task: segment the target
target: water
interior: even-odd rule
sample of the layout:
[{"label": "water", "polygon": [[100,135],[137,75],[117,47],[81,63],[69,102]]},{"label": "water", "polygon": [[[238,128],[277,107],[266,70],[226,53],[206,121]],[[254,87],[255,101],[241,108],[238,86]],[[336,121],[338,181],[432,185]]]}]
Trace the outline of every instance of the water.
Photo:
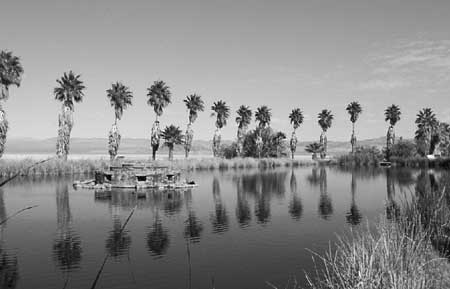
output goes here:
[{"label": "water", "polygon": [[[386,209],[392,214],[395,210],[392,199],[413,184],[417,172],[400,170],[375,170],[341,171],[334,168],[307,168],[257,171],[259,170],[190,173],[188,177],[197,181],[200,187],[187,191],[147,192],[133,195],[130,191],[115,191],[110,198],[95,194],[93,190],[72,189],[72,178],[54,179],[20,179],[9,184],[0,191],[0,220],[27,206],[34,205],[39,207],[24,212],[9,221],[1,227],[0,250],[0,288],[63,288],[66,281],[68,288],[90,288],[106,253],[110,255],[96,288],[269,288],[266,281],[283,288],[289,278],[295,277],[300,284],[305,284],[304,272],[313,272],[314,268],[310,250],[323,253],[336,238],[336,234],[347,233],[351,227],[364,226],[368,221],[377,219]],[[123,235],[119,234],[121,227],[135,205],[136,210]]]}]

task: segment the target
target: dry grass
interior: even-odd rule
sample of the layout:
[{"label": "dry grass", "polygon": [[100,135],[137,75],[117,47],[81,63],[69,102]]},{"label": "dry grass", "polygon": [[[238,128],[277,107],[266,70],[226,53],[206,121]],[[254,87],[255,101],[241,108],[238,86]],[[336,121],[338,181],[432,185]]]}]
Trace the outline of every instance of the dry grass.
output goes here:
[{"label": "dry grass", "polygon": [[[21,159],[19,160],[0,160],[0,177],[9,177],[18,172],[23,176],[56,176],[93,173],[95,170],[108,168],[109,164],[109,160],[103,159],[81,159],[64,161],[58,159],[54,159],[29,169],[28,168],[37,160],[29,159]],[[293,167],[305,166],[314,164],[313,160],[307,160],[303,159],[297,160],[293,160],[286,158],[265,158],[261,159],[247,158],[224,159],[218,158],[205,158],[203,159],[177,159],[171,162],[167,160],[159,160],[152,162],[155,166],[168,166],[176,169],[187,170],[218,170],[237,169],[260,168]],[[132,160],[138,162],[148,162],[147,158],[140,160]]]},{"label": "dry grass", "polygon": [[[449,214],[449,207],[443,196],[445,191],[441,194],[431,194],[427,196],[428,200],[427,205],[415,197],[403,204],[401,214],[396,221],[389,221],[383,218],[373,230],[366,228],[352,233],[350,237],[340,238],[334,249],[330,248],[325,255],[314,254],[315,261],[318,261],[315,277],[308,276],[309,287],[315,289],[376,289],[394,288],[403,289],[419,289],[450,288],[450,265],[448,259],[439,254],[439,247],[435,244],[439,240],[449,240],[443,229],[447,225]],[[445,246],[448,248],[448,241]]]}]

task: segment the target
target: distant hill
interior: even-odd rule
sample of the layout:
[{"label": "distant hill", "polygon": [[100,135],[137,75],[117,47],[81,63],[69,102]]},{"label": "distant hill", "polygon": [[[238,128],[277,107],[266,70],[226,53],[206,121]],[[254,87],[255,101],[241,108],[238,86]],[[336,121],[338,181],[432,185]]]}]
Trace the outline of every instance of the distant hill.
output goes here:
[{"label": "distant hill", "polygon": [[[25,138],[9,138],[7,141],[6,154],[51,154],[55,152],[56,138],[43,139]],[[72,154],[107,154],[108,139],[104,138],[71,138],[70,149]],[[149,154],[151,150],[149,139],[133,138],[124,138],[121,143],[120,150],[120,154]],[[351,146],[349,142],[337,141],[329,141],[328,148],[330,154],[335,155],[343,154],[351,150]],[[211,153],[212,141],[198,140],[194,140],[192,151],[193,154],[207,154]],[[385,144],[385,136],[380,138],[370,139],[358,141],[358,145],[371,146],[375,146],[381,149]],[[303,141],[298,143],[297,154],[308,154],[304,151],[304,147],[313,141]],[[183,147],[181,146],[175,146],[175,153],[183,153]],[[161,152],[166,152],[168,148],[161,146]],[[223,144],[230,144],[231,140],[224,140]]]}]

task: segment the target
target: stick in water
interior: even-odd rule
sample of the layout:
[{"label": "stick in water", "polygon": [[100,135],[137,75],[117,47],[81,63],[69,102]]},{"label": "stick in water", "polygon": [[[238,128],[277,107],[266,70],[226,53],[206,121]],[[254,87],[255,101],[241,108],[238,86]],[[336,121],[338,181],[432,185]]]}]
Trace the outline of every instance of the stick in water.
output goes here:
[{"label": "stick in water", "polygon": [[7,222],[8,220],[21,213],[24,211],[29,210],[38,206],[39,205],[33,205],[35,206],[30,206],[22,209],[16,212],[10,216],[1,221],[0,220],[0,225],[1,225]]},{"label": "stick in water", "polygon": [[[4,186],[5,184],[14,179],[21,174],[21,173],[20,169],[19,172],[15,173],[15,174],[4,181],[0,183],[0,187]],[[44,160],[42,160],[31,165],[24,170],[27,171],[36,166],[43,163],[53,159],[56,157],[52,157]]]},{"label": "stick in water", "polygon": [[[110,255],[111,254],[107,253],[104,258],[99,270],[98,271],[95,279],[90,288],[93,289],[95,289],[97,283],[100,277],[106,263],[106,262],[110,256]],[[128,217],[125,222],[121,228],[121,229],[119,232],[118,237],[121,237],[122,234],[125,229],[126,226],[134,213],[135,210],[137,206],[135,206],[130,213]]]}]

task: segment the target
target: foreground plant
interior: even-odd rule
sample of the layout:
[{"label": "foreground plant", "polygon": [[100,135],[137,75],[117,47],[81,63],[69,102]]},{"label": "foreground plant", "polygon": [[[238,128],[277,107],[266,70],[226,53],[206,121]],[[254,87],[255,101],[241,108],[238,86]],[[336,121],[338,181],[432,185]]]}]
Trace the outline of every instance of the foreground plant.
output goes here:
[{"label": "foreground plant", "polygon": [[116,158],[120,144],[121,136],[119,131],[117,127],[117,121],[120,120],[123,115],[123,110],[132,105],[132,100],[133,96],[131,90],[120,82],[116,82],[111,88],[107,90],[107,96],[110,101],[111,106],[114,108],[115,114],[115,119],[111,129],[109,133],[109,148],[110,160],[112,161]]},{"label": "foreground plant", "polygon": [[163,110],[171,103],[171,94],[169,86],[168,87],[164,81],[159,80],[154,82],[148,90],[148,97],[147,104],[153,107],[156,115],[155,121],[152,127],[151,134],[152,158],[154,161],[156,158],[156,153],[159,148],[160,142],[160,132],[161,134],[158,118],[163,114]]},{"label": "foreground plant", "polygon": [[293,131],[291,136],[290,145],[291,155],[292,159],[294,159],[294,155],[296,151],[298,140],[296,136],[296,131],[300,126],[303,122],[304,118],[303,113],[300,108],[295,108],[297,109],[293,109],[289,116],[290,122],[293,126]]},{"label": "foreground plant", "polygon": [[252,114],[252,112],[248,106],[243,105],[242,104],[236,112],[238,116],[236,118],[236,123],[238,124],[237,139],[237,155],[241,157],[243,156],[244,150],[243,151],[244,143],[245,135],[246,135],[248,127],[251,122]]},{"label": "foreground plant", "polygon": [[356,145],[357,139],[355,133],[355,124],[358,119],[360,114],[362,113],[362,109],[360,104],[358,102],[354,101],[348,105],[346,109],[348,113],[350,116],[350,120],[352,123],[352,133],[350,142],[351,142],[352,149],[352,153],[354,153],[354,150]]},{"label": "foreground plant", "polygon": [[211,108],[213,112],[212,115],[216,117],[216,123],[215,121],[216,129],[213,139],[213,153],[214,157],[218,157],[220,152],[221,136],[221,130],[226,124],[229,117],[229,113],[230,109],[226,102],[222,101],[217,101],[219,102],[215,102]]},{"label": "foreground plant", "polygon": [[71,71],[67,72],[61,78],[57,80],[58,85],[54,90],[55,99],[62,102],[62,107],[58,119],[59,120],[58,135],[56,147],[56,153],[58,157],[67,160],[70,148],[70,136],[73,125],[73,120],[74,102],[80,102],[83,100],[85,87],[80,79],[81,76],[75,74]]},{"label": "foreground plant", "polygon": [[396,124],[400,119],[401,115],[401,112],[399,106],[392,104],[391,106],[387,107],[384,114],[385,116],[385,121],[390,123],[390,125],[387,132],[386,139],[386,149],[387,159],[389,160],[391,153],[392,148],[395,143],[395,133],[394,128]]},{"label": "foreground plant", "polygon": [[332,122],[334,118],[334,117],[330,110],[323,109],[318,115],[318,123],[321,128],[322,128],[322,132],[320,136],[320,143],[323,149],[321,153],[320,152],[320,156],[322,159],[326,158],[327,154],[327,138],[326,134],[328,129],[332,126]]},{"label": "foreground plant", "polygon": [[[21,83],[21,78],[24,71],[19,58],[13,55],[12,52],[4,51],[0,51],[0,101],[4,101],[9,98],[9,87],[12,85],[19,87]],[[0,158],[3,155],[5,147],[8,128],[8,122],[6,118],[5,112],[0,102]]]},{"label": "foreground plant", "polygon": [[172,125],[168,126],[166,126],[166,128],[161,132],[161,136],[164,140],[165,145],[167,146],[169,150],[169,154],[168,156],[170,161],[174,160],[173,159],[173,150],[175,145],[178,144],[182,144],[183,142],[184,137],[181,130],[178,126]]},{"label": "foreground plant", "polygon": [[204,103],[200,96],[195,94],[186,97],[185,101],[184,102],[189,112],[189,121],[186,129],[185,142],[184,149],[185,147],[185,157],[188,158],[192,147],[192,144],[194,132],[192,128],[192,124],[194,123],[198,116],[198,112],[203,111],[204,111]]}]

